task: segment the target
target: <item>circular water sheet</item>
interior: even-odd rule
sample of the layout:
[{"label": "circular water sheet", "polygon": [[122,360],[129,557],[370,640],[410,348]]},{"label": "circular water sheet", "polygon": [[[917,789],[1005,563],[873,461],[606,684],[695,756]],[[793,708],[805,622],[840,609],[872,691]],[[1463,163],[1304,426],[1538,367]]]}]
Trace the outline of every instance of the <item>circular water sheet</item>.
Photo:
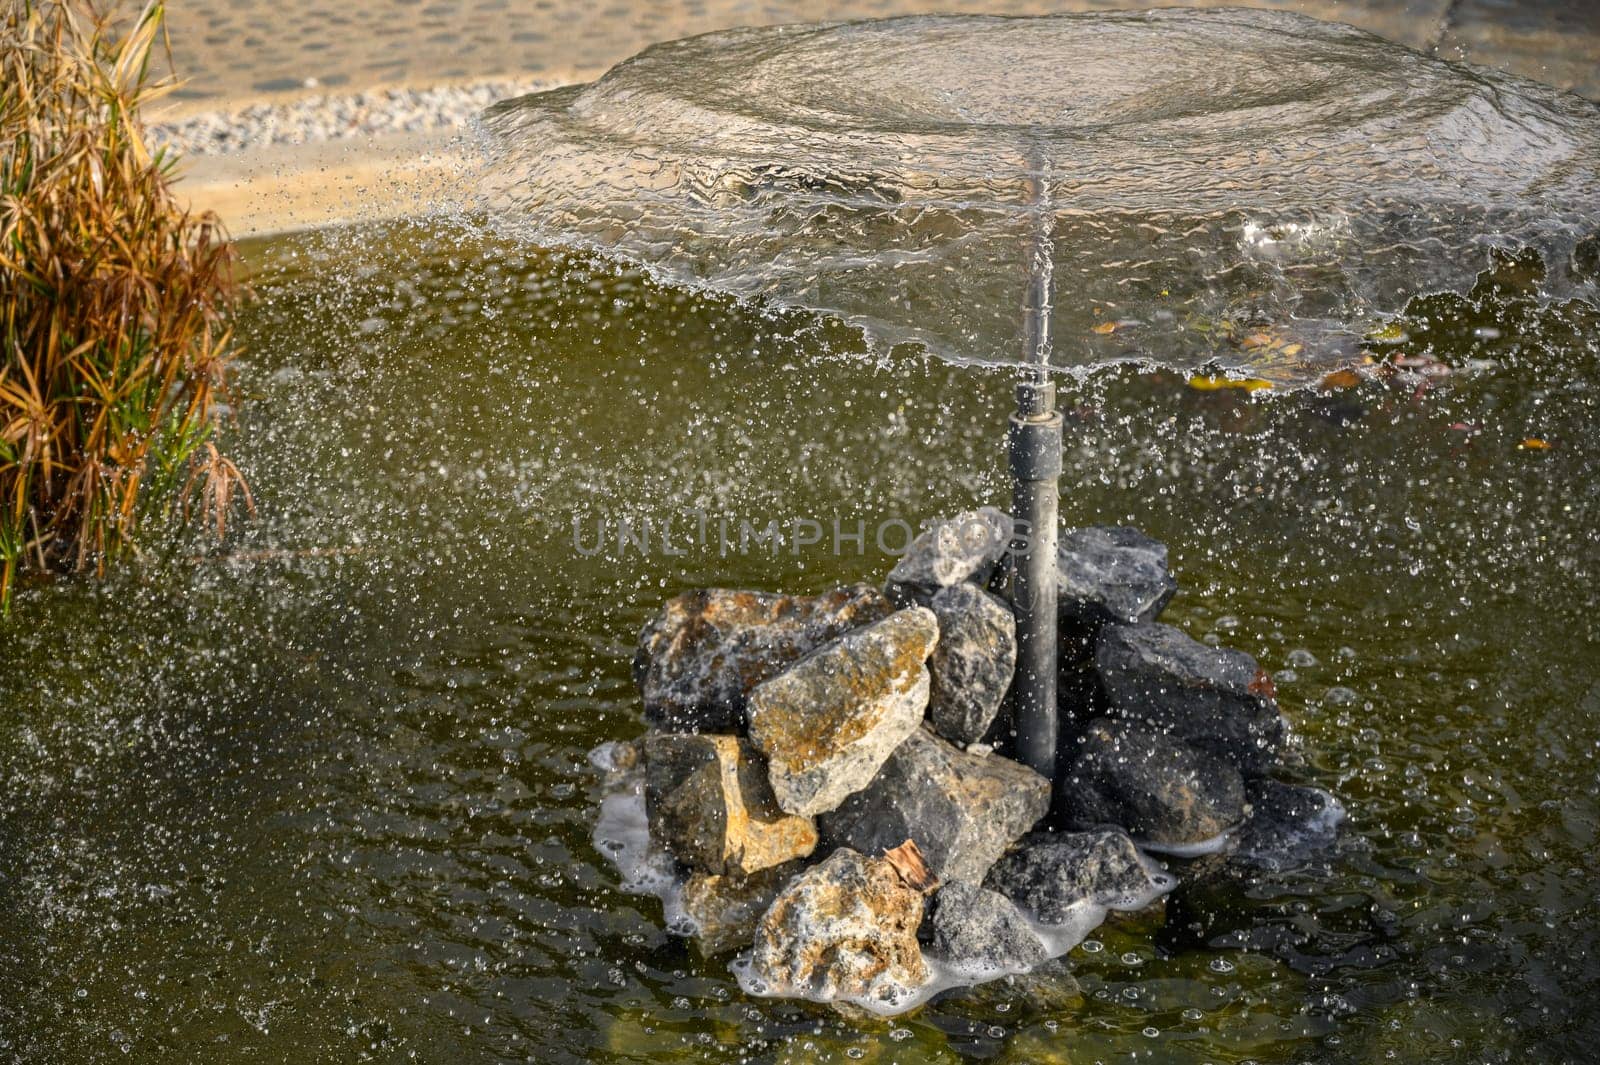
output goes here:
[{"label": "circular water sheet", "polygon": [[882,342],[916,341],[953,360],[1011,364],[1023,359],[1020,326],[1032,234],[1043,219],[1055,262],[1054,363],[1076,369],[1139,358],[1188,369],[1216,362],[1291,383],[1306,382],[1352,353],[1364,331],[1415,293],[1469,286],[1493,247],[1536,247],[1547,259],[1549,295],[1594,294],[1587,240],[1600,229],[1600,107],[1530,81],[1437,60],[1352,28],[1276,11],[1161,11],[1034,18],[924,17],[727,31],[654,46],[593,82],[499,104],[487,118],[499,146],[488,180],[492,203],[544,240],[593,247],[643,263],[667,278],[843,316]]}]

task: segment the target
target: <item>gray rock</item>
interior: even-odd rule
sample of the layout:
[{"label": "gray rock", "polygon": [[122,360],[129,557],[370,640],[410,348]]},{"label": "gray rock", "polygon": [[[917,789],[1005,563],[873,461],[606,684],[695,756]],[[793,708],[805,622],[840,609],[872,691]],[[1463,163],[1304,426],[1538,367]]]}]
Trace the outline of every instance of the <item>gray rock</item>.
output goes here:
[{"label": "gray rock", "polygon": [[1012,536],[1012,522],[1009,516],[992,507],[984,507],[938,523],[915,538],[889,575],[884,590],[888,598],[898,606],[920,605],[927,606],[941,589],[965,582],[987,585]]},{"label": "gray rock", "polygon": [[929,661],[931,680],[929,718],[936,732],[952,742],[964,745],[981,741],[991,727],[1014,677],[1017,650],[1015,619],[1009,607],[972,584],[962,583],[942,589],[932,599],[931,607],[939,622],[939,643]]},{"label": "gray rock", "polygon": [[998,893],[965,881],[954,881],[944,885],[933,897],[931,919],[931,947],[938,956],[950,963],[970,969],[1016,973],[1028,971],[1048,958],[1048,951],[1026,918],[1009,899]]},{"label": "gray rock", "polygon": [[1086,628],[1095,629],[1106,623],[1125,624],[1154,621],[1176,593],[1178,583],[1169,573],[1166,546],[1131,527],[1090,527],[1064,531],[1058,547],[1059,612],[1064,632]]},{"label": "gray rock", "polygon": [[645,797],[651,837],[682,862],[705,872],[743,877],[811,854],[819,838],[812,819],[786,813],[776,805],[766,770],[750,743],[734,736],[651,733],[644,739]]},{"label": "gray rock", "polygon": [[906,886],[889,862],[841,848],[824,861],[792,878],[775,899],[757,927],[749,972],[756,991],[823,999],[845,998],[893,1004],[926,982],[929,974],[916,936],[925,908],[922,894]]},{"label": "gray rock", "polygon": [[1078,745],[1076,755],[1059,783],[1058,794],[1067,822],[1078,827],[1109,825],[1121,827],[1140,840],[1156,845],[1177,847],[1205,843],[1240,824],[1245,819],[1245,784],[1231,764],[1161,733],[1128,722],[1103,719],[1092,722]]},{"label": "gray rock", "polygon": [[818,821],[827,846],[847,846],[871,855],[913,839],[933,874],[942,881],[963,880],[979,883],[996,860],[1049,810],[1050,783],[1029,768],[998,755],[965,753],[924,728],[916,730],[888,759],[870,784]]},{"label": "gray rock", "polygon": [[1265,779],[1250,782],[1246,789],[1251,809],[1249,817],[1234,836],[1230,858],[1233,863],[1264,871],[1277,872],[1299,865],[1332,848],[1337,840],[1346,813],[1333,795],[1320,789]]},{"label": "gray rock", "polygon": [[632,670],[643,696],[647,720],[668,731],[738,733],[744,730],[748,695],[759,683],[776,675],[807,654],[847,632],[887,617],[894,609],[877,590],[859,584],[808,597],[709,588],[682,593],[668,601],[642,631]]},{"label": "gray rock", "polygon": [[750,739],[769,761],[769,778],[780,807],[805,817],[835,809],[849,795],[867,786],[900,744],[918,728],[926,709],[931,682],[925,663],[938,641],[936,616],[924,607],[911,607],[827,644],[783,673],[759,685],[750,695],[748,708]]},{"label": "gray rock", "polygon": [[1140,910],[1171,887],[1170,877],[1152,872],[1126,833],[1116,828],[1095,831],[1042,834],[1029,838],[1019,850],[999,860],[988,876],[984,885],[1001,893],[1045,923],[1061,923],[1069,919],[1081,904],[1097,904],[1125,910]]},{"label": "gray rock", "polygon": [[1096,669],[1110,704],[1110,716],[1139,721],[1231,762],[1245,777],[1262,776],[1275,765],[1288,728],[1273,698],[1270,679],[1251,656],[1240,651],[1207,647],[1172,626],[1159,623],[1109,626],[1100,635],[1095,655]]}]

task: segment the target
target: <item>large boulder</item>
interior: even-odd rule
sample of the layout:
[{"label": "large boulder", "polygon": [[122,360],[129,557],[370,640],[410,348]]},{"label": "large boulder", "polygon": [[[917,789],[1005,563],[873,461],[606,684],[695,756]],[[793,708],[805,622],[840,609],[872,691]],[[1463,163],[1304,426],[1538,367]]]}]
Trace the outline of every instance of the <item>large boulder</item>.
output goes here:
[{"label": "large boulder", "polygon": [[1089,527],[1063,531],[1058,545],[1058,609],[1064,633],[1085,629],[1097,629],[1105,623],[1127,624],[1154,621],[1169,602],[1179,587],[1169,571],[1166,546],[1131,527]]},{"label": "large boulder", "polygon": [[1244,781],[1232,764],[1151,729],[1123,721],[1102,719],[1092,722],[1077,746],[1076,755],[1059,784],[1058,795],[1067,823],[1080,827],[1115,825],[1150,845],[1178,848],[1206,843],[1243,822],[1246,813]]},{"label": "large boulder", "polygon": [[944,885],[933,897],[931,913],[927,922],[931,948],[941,960],[965,969],[989,973],[1018,973],[1027,971],[1047,960],[1048,951],[1028,920],[1009,899],[999,893],[966,881],[954,881]]},{"label": "large boulder", "polygon": [[964,745],[981,741],[988,732],[1006,696],[1014,676],[1017,651],[1015,618],[1009,607],[975,585],[964,583],[944,588],[932,598],[931,607],[938,620],[940,637],[930,661],[931,687],[928,717],[935,731],[952,742]]},{"label": "large boulder", "polygon": [[812,819],[787,813],[776,804],[765,766],[749,743],[731,735],[652,733],[644,741],[646,807],[652,837],[682,862],[707,872],[742,877],[811,854],[819,839]]},{"label": "large boulder", "polygon": [[647,719],[656,727],[673,731],[737,733],[743,731],[748,694],[757,684],[776,675],[808,653],[851,630],[887,617],[894,609],[878,590],[865,585],[855,585],[808,597],[719,589],[687,591],[668,601],[642,631],[632,670],[643,697]]},{"label": "large boulder", "polygon": [[820,816],[819,825],[828,846],[847,846],[866,853],[877,853],[909,839],[914,842],[937,879],[979,882],[1005,850],[1048,812],[1050,797],[1049,781],[1025,766],[998,755],[966,753],[922,727],[904,741],[865,788],[845,800],[836,811]]},{"label": "large boulder", "polygon": [[823,647],[752,691],[748,707],[750,739],[769,762],[769,780],[781,808],[804,817],[835,809],[849,795],[867,785],[898,746],[917,729],[927,705],[931,681],[925,663],[938,640],[937,620],[927,608],[911,607],[849,634]]},{"label": "large boulder", "polygon": [[1018,850],[1000,860],[991,871],[984,885],[1006,896],[1040,920],[1054,925],[1068,921],[1086,905],[1098,905],[1123,910],[1140,910],[1154,901],[1172,886],[1172,878],[1151,868],[1124,831],[1117,828],[1090,831],[1043,834],[1031,838]]},{"label": "large boulder", "polygon": [[987,586],[1001,557],[1007,550],[1013,531],[1011,517],[994,508],[984,507],[937,523],[915,538],[889,574],[883,591],[897,606],[928,605],[941,589],[966,582]]},{"label": "large boulder", "polygon": [[906,885],[889,862],[844,848],[793,878],[770,905],[756,931],[748,973],[757,991],[827,1000],[839,998],[893,1004],[926,982],[929,973],[917,939],[924,908],[924,895]]},{"label": "large boulder", "polygon": [[757,927],[776,895],[802,867],[798,862],[766,869],[750,877],[729,876],[698,872],[692,874],[683,886],[682,899],[685,914],[690,920],[696,944],[702,954],[710,957],[750,947]]},{"label": "large boulder", "polygon": [[1240,651],[1207,647],[1173,626],[1157,623],[1109,626],[1100,635],[1095,655],[1096,669],[1114,716],[1141,722],[1228,761],[1247,777],[1262,776],[1275,765],[1288,728],[1272,695],[1271,681],[1251,656]]}]

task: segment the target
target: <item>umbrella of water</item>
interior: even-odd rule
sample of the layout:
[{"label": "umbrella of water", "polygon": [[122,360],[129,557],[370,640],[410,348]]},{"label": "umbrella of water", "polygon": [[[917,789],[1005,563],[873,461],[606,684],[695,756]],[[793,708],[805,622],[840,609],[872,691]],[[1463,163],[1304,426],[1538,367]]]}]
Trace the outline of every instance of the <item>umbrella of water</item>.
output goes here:
[{"label": "umbrella of water", "polygon": [[[1017,334],[1040,183],[1047,195],[1056,281],[1054,363],[1070,370],[1136,359],[1192,368],[1215,362],[1295,385],[1351,354],[1364,331],[1415,293],[1467,287],[1494,247],[1536,247],[1549,263],[1548,295],[1594,294],[1596,278],[1585,271],[1600,220],[1600,108],[1528,80],[1437,60],[1348,27],[1274,11],[1163,11],[1036,18],[924,17],[727,31],[654,46],[594,82],[506,102],[489,116],[500,147],[489,178],[492,196],[540,239],[617,253],[671,279],[841,316],[882,342],[916,341],[949,360],[1007,364],[1024,358]],[[1278,343],[1250,342],[1263,326],[1278,327]]]}]

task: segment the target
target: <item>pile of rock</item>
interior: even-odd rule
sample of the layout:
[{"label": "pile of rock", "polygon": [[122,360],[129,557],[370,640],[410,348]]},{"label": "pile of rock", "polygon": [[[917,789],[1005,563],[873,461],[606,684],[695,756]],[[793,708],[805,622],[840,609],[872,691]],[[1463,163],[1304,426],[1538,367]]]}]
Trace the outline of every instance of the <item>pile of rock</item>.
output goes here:
[{"label": "pile of rock", "polygon": [[670,600],[643,630],[634,666],[651,729],[637,747],[651,842],[667,851],[683,870],[682,904],[703,949],[711,953],[748,948],[740,973],[752,990],[898,1009],[938,985],[1026,971],[1072,945],[1058,930],[1092,928],[1109,909],[1140,909],[1159,899],[1175,882],[1140,849],[1196,854],[1225,846],[1231,835],[1269,847],[1280,822],[1320,793],[1268,779],[1288,733],[1269,680],[1247,654],[1208,647],[1155,620],[1177,589],[1162,545],[1129,528],[1090,528],[1064,533],[1059,558],[1063,673],[1061,715],[1066,743],[1053,804],[1050,782],[1011,758],[1008,695],[1016,660],[1015,622],[1009,599],[1011,520],[987,508],[940,524],[917,538],[880,591],[862,584],[807,597],[712,589],[689,592]]}]

